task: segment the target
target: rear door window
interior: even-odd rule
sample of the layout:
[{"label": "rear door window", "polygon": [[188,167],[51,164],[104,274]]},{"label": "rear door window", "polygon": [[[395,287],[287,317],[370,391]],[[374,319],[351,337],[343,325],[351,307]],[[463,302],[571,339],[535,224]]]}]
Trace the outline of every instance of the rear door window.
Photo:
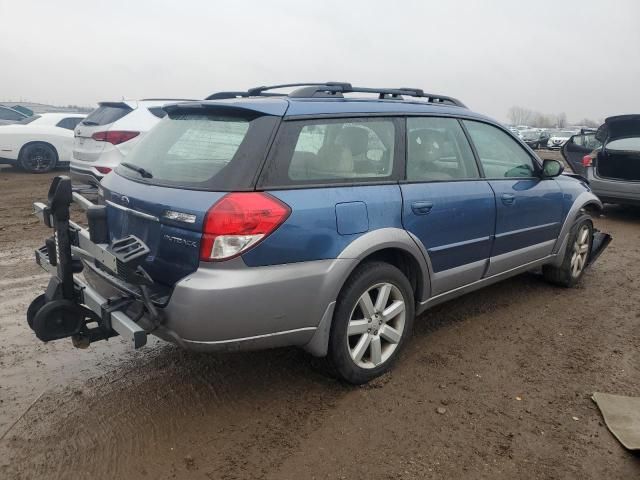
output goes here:
[{"label": "rear door window", "polygon": [[463,130],[456,119],[432,117],[428,118],[407,118],[407,181],[444,181],[479,178],[479,171],[472,152]]},{"label": "rear door window", "polygon": [[354,183],[388,181],[398,177],[400,163],[396,159],[398,120],[386,118],[366,118],[350,119],[320,119],[304,121],[288,121],[283,123],[268,166],[265,172],[263,182],[270,186],[289,185]]},{"label": "rear door window", "polygon": [[86,117],[82,123],[88,126],[100,126],[110,124],[122,118],[134,109],[123,103],[119,103],[117,104],[104,104],[100,106]]},{"label": "rear door window", "polygon": [[74,130],[77,125],[77,124],[83,119],[79,117],[70,117],[62,119],[58,122],[56,126],[66,129],[70,130]]},{"label": "rear door window", "polygon": [[256,176],[257,170],[264,158],[272,132],[277,124],[277,117],[258,116],[245,112],[232,115],[218,115],[214,113],[173,113],[163,120],[138,142],[127,156],[126,163],[143,169],[151,175],[142,175],[133,169],[120,165],[116,171],[120,175],[146,183],[195,189],[226,191],[249,189]]},{"label": "rear door window", "polygon": [[494,126],[480,122],[463,120],[477,152],[486,177],[494,179],[507,178],[532,177],[535,173],[534,161],[521,145],[505,132]]}]

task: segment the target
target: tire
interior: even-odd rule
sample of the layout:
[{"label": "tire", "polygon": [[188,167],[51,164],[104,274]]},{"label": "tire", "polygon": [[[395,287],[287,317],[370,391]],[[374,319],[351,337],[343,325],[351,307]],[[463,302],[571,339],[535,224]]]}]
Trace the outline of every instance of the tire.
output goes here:
[{"label": "tire", "polygon": [[35,142],[25,146],[20,152],[18,162],[21,168],[26,171],[32,173],[48,173],[56,167],[58,160],[58,154],[54,147],[49,144],[41,142]]},{"label": "tire", "polygon": [[363,384],[387,372],[392,366],[411,334],[415,312],[414,296],[411,284],[403,273],[396,267],[384,262],[367,262],[357,268],[343,287],[338,297],[329,338],[328,361],[334,374],[341,379],[353,384]]},{"label": "tire", "polygon": [[593,224],[590,216],[583,214],[574,224],[569,234],[567,246],[563,261],[560,266],[546,265],[543,268],[543,275],[545,279],[551,283],[568,288],[577,285],[583,276],[586,269],[588,260],[591,253],[593,237]]}]

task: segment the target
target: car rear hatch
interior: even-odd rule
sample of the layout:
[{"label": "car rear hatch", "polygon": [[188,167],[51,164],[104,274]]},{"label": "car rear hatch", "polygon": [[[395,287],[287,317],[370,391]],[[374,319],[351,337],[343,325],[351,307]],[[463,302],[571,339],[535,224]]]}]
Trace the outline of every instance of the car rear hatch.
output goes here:
[{"label": "car rear hatch", "polygon": [[251,192],[280,118],[286,110],[286,102],[282,100],[262,104],[243,106],[213,102],[185,104],[166,107],[168,115],[137,144],[113,175],[107,176],[102,182],[102,198],[106,205],[111,241],[133,234],[146,243],[151,251],[143,266],[155,281],[169,286],[197,269],[201,259],[201,241],[210,209],[230,192]]},{"label": "car rear hatch", "polygon": [[596,134],[596,138],[604,144],[597,156],[596,170],[599,177],[625,181],[640,182],[640,115],[624,115],[607,118]]},{"label": "car rear hatch", "polygon": [[122,102],[101,102],[96,110],[92,112],[81,122],[77,126],[74,131],[75,140],[73,151],[73,159],[78,162],[84,162],[88,163],[95,162],[100,156],[107,145],[112,145],[107,142],[94,139],[94,135],[109,131],[113,124],[137,108],[137,102],[133,101],[124,101]]}]

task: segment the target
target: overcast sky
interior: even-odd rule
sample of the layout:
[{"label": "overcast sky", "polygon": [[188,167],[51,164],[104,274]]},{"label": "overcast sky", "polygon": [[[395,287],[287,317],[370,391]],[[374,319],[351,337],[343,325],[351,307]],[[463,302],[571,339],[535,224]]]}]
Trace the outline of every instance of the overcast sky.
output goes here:
[{"label": "overcast sky", "polygon": [[640,112],[640,0],[579,0],[398,1],[314,1],[114,0],[41,0],[0,0],[0,99],[21,99],[47,103],[93,105],[100,100],[169,96],[201,98],[221,89],[243,89],[255,85],[301,81],[349,81],[355,85],[383,87],[420,87],[426,91],[456,96],[473,109],[505,121],[509,107],[516,104],[546,113],[565,112],[573,122],[585,117],[600,119],[612,114]]}]

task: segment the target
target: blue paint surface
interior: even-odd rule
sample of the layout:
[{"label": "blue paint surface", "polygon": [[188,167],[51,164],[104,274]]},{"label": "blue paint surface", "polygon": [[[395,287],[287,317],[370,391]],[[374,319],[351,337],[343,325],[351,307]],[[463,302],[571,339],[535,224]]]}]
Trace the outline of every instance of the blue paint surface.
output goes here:
[{"label": "blue paint surface", "polygon": [[369,228],[368,215],[366,203],[359,201],[357,202],[345,202],[336,204],[335,207],[337,230],[340,235],[350,235],[367,232]]}]

